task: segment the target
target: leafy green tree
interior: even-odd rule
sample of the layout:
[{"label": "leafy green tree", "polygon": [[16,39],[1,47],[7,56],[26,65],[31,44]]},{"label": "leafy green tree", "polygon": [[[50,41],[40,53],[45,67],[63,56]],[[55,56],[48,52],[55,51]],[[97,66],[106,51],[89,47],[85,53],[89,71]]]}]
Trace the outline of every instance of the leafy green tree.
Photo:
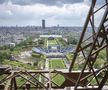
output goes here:
[{"label": "leafy green tree", "polygon": [[78,41],[77,39],[73,37],[69,37],[68,40],[68,44],[72,44],[76,45]]},{"label": "leafy green tree", "polygon": [[38,42],[40,44],[44,44],[44,40],[43,39],[39,39]]},{"label": "leafy green tree", "polygon": [[2,63],[5,59],[9,59],[9,53],[5,52],[0,52],[0,63]]}]

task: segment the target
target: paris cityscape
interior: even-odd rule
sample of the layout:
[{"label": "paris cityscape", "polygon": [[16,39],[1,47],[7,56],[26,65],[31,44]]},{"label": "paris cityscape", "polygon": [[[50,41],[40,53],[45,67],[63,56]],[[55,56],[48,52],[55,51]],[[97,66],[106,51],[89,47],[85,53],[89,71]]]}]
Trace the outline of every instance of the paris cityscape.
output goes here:
[{"label": "paris cityscape", "polygon": [[15,0],[0,0],[0,90],[108,90],[108,0],[21,0],[23,1]]}]

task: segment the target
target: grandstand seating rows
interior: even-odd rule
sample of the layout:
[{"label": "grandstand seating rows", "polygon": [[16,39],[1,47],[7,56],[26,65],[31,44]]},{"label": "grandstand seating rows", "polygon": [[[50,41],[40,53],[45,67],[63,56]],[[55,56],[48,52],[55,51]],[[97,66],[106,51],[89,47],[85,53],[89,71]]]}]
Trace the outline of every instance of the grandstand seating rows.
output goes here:
[{"label": "grandstand seating rows", "polygon": [[32,51],[36,53],[41,54],[54,53],[59,52],[60,53],[64,53],[64,54],[68,52],[73,52],[73,48],[69,47],[67,47],[63,48],[59,46],[57,46],[57,49],[52,49],[51,45],[50,47],[49,45],[48,48],[37,47],[32,49]]}]

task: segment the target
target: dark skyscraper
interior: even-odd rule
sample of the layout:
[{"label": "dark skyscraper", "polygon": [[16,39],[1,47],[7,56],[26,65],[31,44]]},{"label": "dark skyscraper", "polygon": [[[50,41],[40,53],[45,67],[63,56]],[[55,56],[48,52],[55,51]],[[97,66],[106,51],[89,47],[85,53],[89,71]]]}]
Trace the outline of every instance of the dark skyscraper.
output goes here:
[{"label": "dark skyscraper", "polygon": [[42,28],[45,29],[45,20],[42,20]]}]

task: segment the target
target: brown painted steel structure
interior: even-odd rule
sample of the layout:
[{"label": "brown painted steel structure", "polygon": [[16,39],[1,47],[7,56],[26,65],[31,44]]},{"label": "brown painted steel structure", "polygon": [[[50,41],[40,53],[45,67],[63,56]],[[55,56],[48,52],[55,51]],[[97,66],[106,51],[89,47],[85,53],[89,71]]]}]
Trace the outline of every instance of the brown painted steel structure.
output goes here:
[{"label": "brown painted steel structure", "polygon": [[[13,71],[6,68],[4,68],[0,69],[0,75],[4,77],[0,79],[0,90],[16,90],[20,89],[25,90],[33,90],[37,88],[42,89],[51,90],[52,88],[57,89],[68,87],[73,87],[74,90],[102,90],[102,89],[107,81],[108,77],[108,2],[107,0],[103,0],[103,6],[99,5],[97,7],[97,1],[100,1],[98,0],[92,0],[90,9],[87,16],[83,29],[80,39],[76,48],[72,62],[69,69],[69,72],[58,71],[56,70],[52,71],[38,70],[27,71],[23,70],[19,71]],[[98,59],[98,56],[101,51],[106,49],[105,63],[101,65],[101,68],[97,69],[95,69],[95,64]],[[65,78],[64,82],[60,85],[56,84],[52,79],[58,75],[60,75],[64,77]],[[99,11],[103,13],[101,13],[102,19],[101,17],[99,22],[98,20],[99,25],[97,29],[97,27],[95,27],[96,20],[96,15]],[[74,72],[73,70],[76,63],[76,62],[79,63],[83,63],[80,71]],[[85,37],[89,26],[93,27],[92,28],[91,35],[86,39]],[[83,56],[83,60],[81,60],[78,62],[77,62],[79,53],[81,53]],[[19,78],[24,80],[24,83],[21,83],[19,86],[17,79],[19,79]],[[94,83],[91,81],[95,81],[96,84],[92,84]],[[89,51],[88,53],[86,52]],[[89,39],[89,43],[88,41]],[[53,77],[52,75],[53,73]]]}]

